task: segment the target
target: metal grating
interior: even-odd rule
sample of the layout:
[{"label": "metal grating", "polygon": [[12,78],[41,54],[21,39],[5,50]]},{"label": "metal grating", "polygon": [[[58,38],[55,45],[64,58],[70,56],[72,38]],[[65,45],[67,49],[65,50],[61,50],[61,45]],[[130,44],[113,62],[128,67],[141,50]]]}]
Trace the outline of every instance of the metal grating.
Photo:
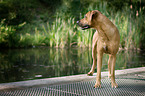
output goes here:
[{"label": "metal grating", "polygon": [[95,84],[95,80],[91,81],[83,82],[78,82],[69,84],[55,85],[43,87],[33,88],[26,89],[22,90],[8,91],[0,91],[0,96],[145,96],[145,80],[131,79],[116,79],[117,84],[118,82],[119,88],[111,88],[110,81],[109,79],[102,79],[102,88],[93,88],[94,84]]}]

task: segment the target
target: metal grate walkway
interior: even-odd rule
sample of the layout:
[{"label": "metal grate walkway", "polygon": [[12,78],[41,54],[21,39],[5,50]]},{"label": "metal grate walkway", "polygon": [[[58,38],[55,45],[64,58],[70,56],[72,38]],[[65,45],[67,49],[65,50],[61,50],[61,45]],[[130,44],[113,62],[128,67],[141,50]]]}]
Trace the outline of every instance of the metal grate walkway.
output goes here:
[{"label": "metal grate walkway", "polygon": [[101,87],[103,88],[93,88],[94,84],[95,84],[95,80],[91,81],[87,81],[72,83],[70,84],[54,85],[43,87],[31,88],[19,90],[4,91],[0,91],[0,96],[145,96],[145,80],[143,79],[131,79],[127,78],[129,79],[116,79],[117,84],[118,82],[119,88],[111,88],[110,81],[109,79],[102,79],[102,83]]}]

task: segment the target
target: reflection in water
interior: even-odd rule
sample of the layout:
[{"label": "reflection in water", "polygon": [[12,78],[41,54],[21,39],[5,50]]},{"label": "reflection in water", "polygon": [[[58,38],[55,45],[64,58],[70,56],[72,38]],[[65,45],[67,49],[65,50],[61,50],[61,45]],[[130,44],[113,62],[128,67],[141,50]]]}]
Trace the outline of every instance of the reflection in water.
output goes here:
[{"label": "reflection in water", "polygon": [[[82,49],[84,48],[76,49],[78,48],[70,49],[59,49],[39,48],[35,48],[37,49],[33,49],[7,50],[0,51],[0,83],[9,82],[19,81],[24,80],[34,79],[43,78],[53,77],[64,76],[80,74],[86,74],[90,69],[92,64],[91,49],[86,48]],[[143,52],[137,51],[120,51],[118,55],[117,53],[116,69],[122,69],[140,67],[145,66],[145,53]],[[108,67],[107,63],[108,61],[108,55],[106,55],[104,54],[103,62],[102,71],[106,71],[108,70],[107,66]]]}]

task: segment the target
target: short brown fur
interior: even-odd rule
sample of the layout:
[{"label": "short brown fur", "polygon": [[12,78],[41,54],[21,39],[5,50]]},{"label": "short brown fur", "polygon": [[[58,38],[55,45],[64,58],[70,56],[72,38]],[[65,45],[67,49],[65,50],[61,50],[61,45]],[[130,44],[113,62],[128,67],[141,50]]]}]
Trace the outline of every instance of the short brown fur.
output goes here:
[{"label": "short brown fur", "polygon": [[[118,30],[116,26],[105,16],[100,12],[97,10],[93,10],[95,11],[90,11],[84,16],[86,17],[80,20],[81,21],[77,21],[78,25],[84,30],[89,28],[93,28],[97,30],[96,31],[93,36],[92,51],[93,64],[91,69],[88,73],[89,77],[91,75],[93,75],[96,65],[96,61],[97,63],[97,73],[96,82],[94,87],[97,88],[97,87],[101,87],[101,76],[102,58],[104,53],[110,54],[109,55],[108,66],[108,70],[109,72],[108,77],[111,78],[111,86],[117,88],[118,86],[116,82],[115,81],[115,71],[116,55],[118,51],[120,42],[120,35]],[[97,61],[96,58],[96,53],[97,55]]]}]

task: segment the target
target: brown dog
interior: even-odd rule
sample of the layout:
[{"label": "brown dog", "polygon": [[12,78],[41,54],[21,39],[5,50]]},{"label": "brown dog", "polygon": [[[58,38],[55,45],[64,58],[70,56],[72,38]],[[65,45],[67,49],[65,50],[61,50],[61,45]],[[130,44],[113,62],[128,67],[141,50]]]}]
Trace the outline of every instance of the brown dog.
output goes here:
[{"label": "brown dog", "polygon": [[95,11],[90,11],[84,16],[86,17],[80,20],[81,21],[77,21],[78,25],[84,30],[87,29],[92,28],[96,29],[96,31],[93,36],[92,52],[93,64],[91,69],[88,75],[93,75],[96,65],[96,53],[98,54],[97,57],[97,75],[96,82],[94,87],[97,88],[97,87],[101,87],[101,76],[102,58],[104,53],[110,54],[109,55],[108,66],[108,70],[109,72],[108,77],[112,78],[111,79],[111,84],[113,89],[113,87],[117,88],[118,86],[116,82],[115,81],[115,69],[116,55],[118,51],[119,47],[120,40],[120,36],[119,32],[117,28],[107,17],[102,14],[97,10],[93,10]]}]

